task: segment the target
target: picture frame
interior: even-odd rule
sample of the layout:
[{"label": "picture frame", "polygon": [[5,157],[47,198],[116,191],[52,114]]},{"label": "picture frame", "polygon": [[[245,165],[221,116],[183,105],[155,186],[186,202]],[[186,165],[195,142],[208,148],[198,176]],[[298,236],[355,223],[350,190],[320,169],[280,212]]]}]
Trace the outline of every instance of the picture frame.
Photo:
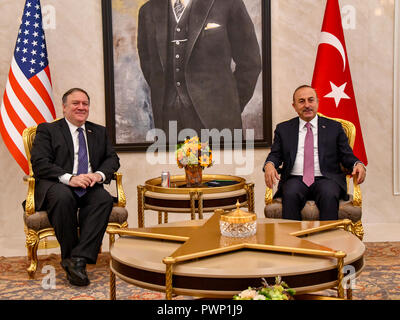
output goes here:
[{"label": "picture frame", "polygon": [[[103,33],[106,125],[108,133],[116,151],[146,151],[157,139],[148,139],[148,133],[154,128],[151,105],[150,90],[141,70],[136,43],[137,35],[138,13],[140,7],[148,1],[144,0],[102,0],[102,15]],[[271,69],[271,11],[270,0],[243,0],[254,24],[260,48],[262,61],[262,67],[253,96],[242,112],[243,132],[247,129],[254,129],[254,140],[249,144],[244,133],[241,143],[242,147],[266,148],[272,145],[272,110]],[[227,146],[221,141],[219,148],[223,149]],[[166,150],[172,150],[167,144]]]}]

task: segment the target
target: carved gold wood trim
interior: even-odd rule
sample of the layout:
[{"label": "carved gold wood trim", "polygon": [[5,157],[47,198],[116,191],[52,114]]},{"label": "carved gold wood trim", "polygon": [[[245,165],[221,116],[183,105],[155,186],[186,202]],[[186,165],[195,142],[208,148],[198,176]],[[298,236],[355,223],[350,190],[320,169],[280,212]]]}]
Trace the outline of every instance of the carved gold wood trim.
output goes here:
[{"label": "carved gold wood trim", "polygon": [[364,233],[364,229],[361,220],[360,220],[356,222],[351,224],[350,228],[350,232],[351,232],[356,236],[362,241],[363,239]]},{"label": "carved gold wood trim", "polygon": [[114,178],[116,181],[117,196],[118,200],[117,204],[114,205],[120,207],[125,207],[126,205],[126,198],[125,193],[123,189],[122,182],[122,173],[118,172],[115,172],[114,174]]},{"label": "carved gold wood trim", "polygon": [[272,189],[268,187],[266,187],[265,198],[265,205],[268,205],[272,203],[273,201],[273,189]]},{"label": "carved gold wood trim", "polygon": [[353,178],[353,205],[357,207],[362,207],[362,196],[360,187],[358,183],[357,182],[357,178],[355,175]]},{"label": "carved gold wood trim", "polygon": [[254,194],[254,190],[255,184],[253,183],[248,183],[245,185],[245,189],[247,193],[247,203],[248,211],[253,213],[255,212],[255,208],[254,201],[255,203]]},{"label": "carved gold wood trim", "polygon": [[26,198],[25,209],[26,214],[29,215],[34,214],[35,212],[35,201],[34,197],[35,187],[35,180],[32,176],[27,179],[28,183],[28,190]]},{"label": "carved gold wood trim", "polygon": [[29,166],[29,175],[32,176],[33,176],[32,166],[31,163],[30,158],[31,160],[31,150],[33,142],[35,138],[37,126],[32,126],[34,127],[29,127],[23,130],[23,139],[24,147],[26,154]]}]

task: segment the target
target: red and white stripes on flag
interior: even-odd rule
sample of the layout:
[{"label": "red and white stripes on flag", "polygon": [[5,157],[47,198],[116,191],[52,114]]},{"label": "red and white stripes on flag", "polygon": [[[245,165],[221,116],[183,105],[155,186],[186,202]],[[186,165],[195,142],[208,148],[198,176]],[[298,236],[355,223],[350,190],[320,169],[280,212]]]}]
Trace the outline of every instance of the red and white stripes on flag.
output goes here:
[{"label": "red and white stripes on flag", "polygon": [[52,95],[52,87],[44,32],[42,26],[42,18],[40,0],[26,0],[21,25],[19,31],[6,86],[2,100],[0,112],[0,132],[5,144],[16,161],[26,174],[29,174],[29,169],[22,138],[23,130],[27,127],[33,126],[43,122],[49,122],[56,118]]}]

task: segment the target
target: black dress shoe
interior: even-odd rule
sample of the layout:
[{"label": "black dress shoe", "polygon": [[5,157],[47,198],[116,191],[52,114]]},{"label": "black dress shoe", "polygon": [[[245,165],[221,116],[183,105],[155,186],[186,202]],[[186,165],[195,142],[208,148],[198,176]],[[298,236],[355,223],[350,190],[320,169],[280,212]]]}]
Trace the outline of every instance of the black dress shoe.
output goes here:
[{"label": "black dress shoe", "polygon": [[61,265],[65,271],[66,272],[67,278],[72,285],[79,286],[86,286],[90,284],[90,281],[87,275],[86,270],[86,261],[84,258],[74,257],[70,259],[66,259],[62,260]]}]

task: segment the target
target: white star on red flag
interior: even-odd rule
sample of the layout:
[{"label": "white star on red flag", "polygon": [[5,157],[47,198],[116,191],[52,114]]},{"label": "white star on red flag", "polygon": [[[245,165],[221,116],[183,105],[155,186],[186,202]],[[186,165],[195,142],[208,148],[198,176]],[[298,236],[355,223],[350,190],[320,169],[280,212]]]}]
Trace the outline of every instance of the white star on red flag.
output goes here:
[{"label": "white star on red flag", "polygon": [[330,93],[324,96],[326,98],[334,98],[336,106],[336,108],[338,107],[341,100],[342,99],[352,99],[344,92],[347,83],[345,83],[339,87],[337,87],[334,83],[330,82],[330,83],[332,90]]}]

